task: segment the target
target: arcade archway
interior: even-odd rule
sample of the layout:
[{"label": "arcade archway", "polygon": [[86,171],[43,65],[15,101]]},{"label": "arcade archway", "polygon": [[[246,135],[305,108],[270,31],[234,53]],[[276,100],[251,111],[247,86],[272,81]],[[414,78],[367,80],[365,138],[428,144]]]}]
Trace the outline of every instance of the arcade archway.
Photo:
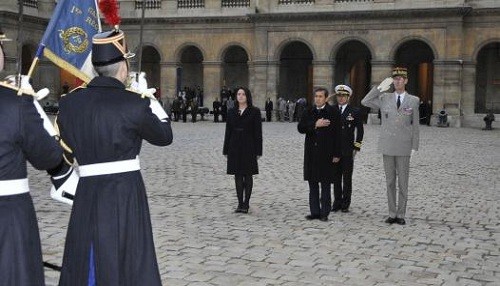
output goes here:
[{"label": "arcade archway", "polygon": [[433,95],[433,72],[434,68],[433,63],[435,57],[433,52],[429,45],[420,40],[412,40],[405,42],[399,46],[395,55],[395,64],[398,66],[408,67],[408,83],[406,88],[409,93],[419,97],[422,101],[426,102],[430,101],[432,107]]},{"label": "arcade archway", "polygon": [[144,46],[142,50],[142,58],[141,69],[145,72],[149,87],[154,87],[158,89],[161,85],[161,69],[160,64],[161,58],[159,53],[155,47],[151,46]]},{"label": "arcade archway", "polygon": [[222,60],[223,76],[223,85],[227,87],[232,90],[238,86],[242,86],[249,87],[249,73],[248,62],[249,58],[247,53],[242,47],[234,45],[229,47],[224,51],[224,55]]},{"label": "arcade archway", "polygon": [[476,77],[475,108],[475,113],[488,113],[486,112],[500,113],[500,82],[499,78],[500,70],[500,42],[494,42],[482,47],[477,56]]},{"label": "arcade archway", "polygon": [[295,41],[286,45],[283,49],[280,56],[279,77],[278,96],[285,99],[294,100],[304,97],[310,99],[312,96],[312,87],[313,71],[312,66],[313,54],[309,47],[302,42]]},{"label": "arcade archway", "polygon": [[367,93],[369,91],[371,79],[371,66],[370,62],[372,57],[370,51],[366,45],[358,40],[353,40],[345,43],[339,48],[335,57],[334,85],[341,84],[346,84],[352,87],[353,91],[353,95],[350,99],[350,103],[355,106],[361,106],[361,100]]},{"label": "arcade archway", "polygon": [[177,72],[177,76],[181,79],[177,81],[178,86],[176,90],[185,90],[188,95],[194,97],[196,94],[196,90],[203,88],[203,62],[204,58],[202,52],[198,47],[194,46],[188,46],[183,49],[180,55],[179,68]]}]

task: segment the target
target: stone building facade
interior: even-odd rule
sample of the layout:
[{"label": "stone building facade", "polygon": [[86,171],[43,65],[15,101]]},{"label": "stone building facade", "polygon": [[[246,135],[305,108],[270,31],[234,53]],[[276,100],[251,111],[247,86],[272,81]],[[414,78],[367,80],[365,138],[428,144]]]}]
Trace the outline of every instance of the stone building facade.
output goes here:
[{"label": "stone building facade", "polygon": [[[146,0],[142,48],[142,69],[146,71],[151,85],[159,87],[164,100],[171,99],[184,87],[203,87],[205,105],[210,107],[213,100],[219,96],[222,86],[233,88],[239,85],[250,86],[256,105],[262,108],[267,97],[274,100],[280,97],[287,99],[310,98],[313,86],[323,86],[331,90],[336,84],[345,83],[354,87],[353,103],[357,105],[370,87],[389,75],[394,64],[409,67],[409,92],[431,102],[434,114],[444,107],[452,117],[454,126],[480,126],[485,113],[491,111],[500,115],[500,1],[494,0],[162,0]],[[15,69],[18,46],[22,47],[23,71],[27,66],[54,8],[53,1],[24,0],[25,5],[21,41],[19,45],[14,42],[6,43],[8,68]],[[127,33],[129,46],[137,52],[140,47],[140,30],[142,1],[119,0],[122,19],[121,28]],[[0,27],[12,38],[17,38],[18,25],[17,0],[5,0],[0,5]],[[65,76],[50,63],[43,61],[35,75],[35,82],[57,91]],[[137,68],[137,60],[131,65]]]}]

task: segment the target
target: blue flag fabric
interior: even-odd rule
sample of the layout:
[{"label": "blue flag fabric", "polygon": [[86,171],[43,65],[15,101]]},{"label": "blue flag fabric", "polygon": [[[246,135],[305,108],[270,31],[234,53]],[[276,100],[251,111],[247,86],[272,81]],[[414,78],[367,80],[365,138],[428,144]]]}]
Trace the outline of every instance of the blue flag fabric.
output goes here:
[{"label": "blue flag fabric", "polygon": [[90,81],[92,76],[85,72],[84,66],[91,53],[92,47],[92,37],[99,32],[100,27],[96,4],[95,0],[59,0],[45,32],[36,55],[38,57],[44,56],[53,62],[61,68],[66,70],[82,80],[86,82]]}]

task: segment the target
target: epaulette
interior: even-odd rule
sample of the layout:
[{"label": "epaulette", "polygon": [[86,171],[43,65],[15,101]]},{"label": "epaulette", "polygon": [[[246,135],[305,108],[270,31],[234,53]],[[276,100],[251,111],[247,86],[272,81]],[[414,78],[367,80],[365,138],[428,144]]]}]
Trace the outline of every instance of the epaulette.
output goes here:
[{"label": "epaulette", "polygon": [[156,99],[153,94],[147,93],[142,93],[130,88],[126,88],[127,91],[137,94],[143,98],[148,98],[156,100]]},{"label": "epaulette", "polygon": [[79,90],[82,89],[87,88],[86,84],[85,83],[79,86],[74,88],[67,93],[66,94],[62,94],[61,97],[67,96],[66,95]]},{"label": "epaulette", "polygon": [[17,93],[21,92],[21,93],[26,95],[30,95],[34,97],[37,95],[34,93],[33,92],[18,88],[17,86],[13,85],[8,82],[4,81],[1,81],[0,84],[0,86],[11,89]]}]

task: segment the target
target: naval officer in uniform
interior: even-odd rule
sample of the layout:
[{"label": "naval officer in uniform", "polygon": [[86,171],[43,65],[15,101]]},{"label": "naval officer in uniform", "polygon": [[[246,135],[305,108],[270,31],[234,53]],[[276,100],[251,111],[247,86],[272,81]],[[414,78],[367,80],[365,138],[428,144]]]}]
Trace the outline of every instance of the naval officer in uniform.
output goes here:
[{"label": "naval officer in uniform", "polygon": [[[408,82],[408,78],[407,69],[403,67],[397,67],[393,69],[392,78],[387,78],[378,86],[370,90],[370,91],[361,102],[364,105],[371,108],[380,109],[381,113],[382,123],[379,140],[379,150],[383,155],[384,168],[386,177],[387,191],[389,211],[389,216],[384,222],[391,224],[396,223],[402,225],[406,224],[405,220],[408,191],[408,186],[410,159],[412,153],[418,150],[419,144],[419,98],[406,92],[405,87]],[[394,85],[395,92],[387,92],[392,84]],[[396,190],[396,178],[398,186],[398,193]],[[396,192],[399,196],[396,202]]]},{"label": "naval officer in uniform", "polygon": [[[35,169],[47,170],[56,167],[62,160],[62,150],[57,142],[51,135],[55,135],[55,130],[44,129],[43,111],[40,106],[36,107],[32,91],[26,90],[21,91],[14,85],[4,82],[0,82],[0,285],[19,286],[34,286],[45,285],[41,247],[36,215],[29,189],[27,175],[27,160]],[[0,71],[4,70],[4,56],[2,42],[5,38],[4,34],[0,32]],[[48,118],[44,116],[47,124]]]},{"label": "naval officer in uniform", "polygon": [[341,114],[341,126],[339,133],[340,150],[341,154],[340,161],[334,165],[334,202],[332,208],[332,212],[340,211],[348,213],[351,202],[352,186],[352,179],[354,159],[355,155],[361,149],[364,132],[363,125],[359,109],[349,104],[349,98],[352,94],[352,89],[346,85],[338,85],[334,88],[336,96],[338,109]]},{"label": "naval officer in uniform", "polygon": [[133,55],[127,51],[124,32],[117,29],[93,36],[92,63],[98,74],[86,87],[74,90],[60,100],[60,109],[57,121],[61,139],[68,148],[78,163],[80,179],[77,188],[67,233],[60,282],[60,286],[101,285],[111,286],[126,285],[161,285],[161,281],[155,251],[148,203],[138,157],[143,140],[158,146],[165,146],[171,144],[173,138],[169,118],[156,100],[126,89],[125,83],[129,72],[128,59]]}]

